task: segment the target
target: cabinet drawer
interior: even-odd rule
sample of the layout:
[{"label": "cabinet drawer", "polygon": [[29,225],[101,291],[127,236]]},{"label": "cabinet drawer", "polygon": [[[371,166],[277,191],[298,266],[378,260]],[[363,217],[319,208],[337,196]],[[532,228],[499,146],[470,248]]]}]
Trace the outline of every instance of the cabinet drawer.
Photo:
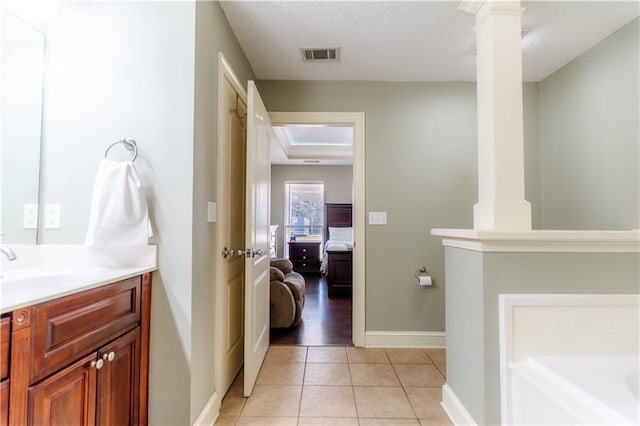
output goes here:
[{"label": "cabinet drawer", "polygon": [[289,245],[289,258],[296,260],[315,260],[319,259],[319,244],[294,243]]},{"label": "cabinet drawer", "polygon": [[293,270],[299,273],[315,273],[319,272],[321,264],[319,260],[312,261],[302,260],[296,260],[292,261],[293,265]]},{"label": "cabinet drawer", "polygon": [[32,328],[34,336],[32,358],[30,373],[30,384],[43,378],[82,355],[94,350],[125,332],[137,326],[140,318],[141,277],[136,277],[34,306],[34,320]]},{"label": "cabinet drawer", "polygon": [[8,377],[9,371],[9,363],[10,341],[10,327],[11,317],[7,315],[0,318],[0,380],[3,380]]}]

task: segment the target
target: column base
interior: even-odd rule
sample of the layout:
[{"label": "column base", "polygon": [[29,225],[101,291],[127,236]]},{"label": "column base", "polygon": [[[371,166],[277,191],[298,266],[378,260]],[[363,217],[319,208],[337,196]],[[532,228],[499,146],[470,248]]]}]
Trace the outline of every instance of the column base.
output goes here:
[{"label": "column base", "polygon": [[528,231],[532,229],[531,206],[529,202],[525,200],[509,201],[501,201],[479,202],[474,205],[474,230],[481,230],[506,231]]}]

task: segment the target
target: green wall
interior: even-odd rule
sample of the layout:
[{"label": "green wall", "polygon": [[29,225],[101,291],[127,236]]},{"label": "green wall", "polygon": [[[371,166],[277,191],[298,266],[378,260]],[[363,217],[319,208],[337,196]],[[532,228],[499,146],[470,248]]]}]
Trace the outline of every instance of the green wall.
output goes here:
[{"label": "green wall", "polygon": [[[537,161],[539,185],[535,185],[542,204],[533,213],[545,229],[638,229],[640,188],[639,101],[639,25],[636,19],[535,86],[538,94],[532,93],[525,105],[525,127],[533,108],[538,107],[538,145],[525,145],[526,164],[531,167]],[[498,294],[508,293],[640,293],[640,255],[627,253],[484,253],[446,247],[446,273],[447,383],[478,424],[500,424],[500,408],[498,314]]]},{"label": "green wall", "polygon": [[540,137],[542,174],[543,226],[547,229],[601,229],[626,230],[640,228],[640,138],[639,119],[640,115],[639,22],[637,18],[594,47],[539,83]]},{"label": "green wall", "polygon": [[[441,240],[430,235],[430,229],[438,227],[472,228],[472,208],[477,199],[476,92],[474,83],[324,82],[296,81],[259,81],[258,86],[268,111],[364,112],[366,124],[366,211],[388,211],[387,226],[366,226],[366,331],[444,331],[444,262]],[[528,152],[537,153],[537,102],[535,85],[525,85],[527,123],[525,146]],[[435,279],[435,287],[427,289],[419,288],[414,277],[415,270],[424,264]],[[537,194],[537,168],[527,165],[527,174],[531,176],[526,195],[535,205]],[[539,157],[534,155],[533,165]]]},{"label": "green wall", "polygon": [[191,330],[191,414],[190,423],[194,422],[215,390],[214,360],[215,326],[215,265],[216,223],[207,223],[207,201],[216,201],[217,144],[218,52],[222,52],[236,74],[243,87],[247,87],[247,80],[253,79],[253,72],[218,2],[212,1],[198,1],[196,5],[195,36],[195,100],[193,150],[193,198],[191,240],[192,247]]}]

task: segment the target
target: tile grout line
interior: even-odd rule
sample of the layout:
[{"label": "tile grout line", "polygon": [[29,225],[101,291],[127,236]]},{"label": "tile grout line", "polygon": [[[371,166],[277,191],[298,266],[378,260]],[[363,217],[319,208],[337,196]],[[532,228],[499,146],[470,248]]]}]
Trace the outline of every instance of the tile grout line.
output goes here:
[{"label": "tile grout line", "polygon": [[303,398],[304,393],[305,389],[305,381],[307,369],[308,359],[309,347],[305,345],[305,351],[304,366],[302,379],[300,397],[298,407],[296,426],[300,423],[302,398]]},{"label": "tile grout line", "polygon": [[395,367],[395,365],[391,360],[391,359],[388,355],[385,349],[385,353],[389,359],[391,363],[392,368],[401,387],[403,393],[409,404],[414,415],[414,417],[418,423],[420,425],[420,421],[418,417],[415,409],[407,393],[404,385],[401,380]]},{"label": "tile grout line", "polygon": [[[352,364],[377,364],[382,365],[387,364],[392,366],[392,370],[402,389],[402,393],[411,408],[413,415],[410,419],[420,423],[420,419],[417,414],[414,404],[409,397],[407,390],[409,388],[441,388],[441,386],[423,385],[408,386],[403,383],[396,368],[405,364],[418,365],[422,365],[425,363],[419,362],[413,362],[405,363],[401,362],[395,363],[392,360],[387,348],[382,348],[385,355],[386,363],[377,362],[373,362],[352,363],[348,355],[347,347],[344,347],[345,354],[347,359],[346,363],[338,362],[338,364],[346,364],[349,381],[351,388],[351,393],[354,400],[355,416],[355,423],[359,425],[362,424],[361,414],[357,403],[351,368]],[[303,364],[301,390],[299,397],[296,420],[296,424],[300,425],[304,418],[301,415],[302,399],[306,385],[305,382],[310,361],[310,351],[308,346],[303,346],[304,354],[301,361],[287,362],[290,364],[299,362]],[[431,363],[426,365],[434,366],[439,375],[446,381],[446,375],[439,367],[432,356],[428,353],[426,349],[420,348],[430,362]],[[232,416],[232,424],[237,425],[242,421],[242,413],[246,407],[248,398],[243,398],[239,408],[240,412],[236,416]],[[327,386],[343,386],[334,383],[327,383]],[[435,353],[440,358],[441,354]],[[329,364],[333,363],[325,362],[323,363]]]}]

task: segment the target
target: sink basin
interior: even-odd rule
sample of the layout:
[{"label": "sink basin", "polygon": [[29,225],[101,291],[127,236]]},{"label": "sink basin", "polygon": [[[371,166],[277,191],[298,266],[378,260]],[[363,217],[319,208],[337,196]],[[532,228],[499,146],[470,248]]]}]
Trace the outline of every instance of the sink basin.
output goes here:
[{"label": "sink basin", "polygon": [[93,279],[103,274],[106,270],[99,268],[73,267],[39,267],[13,271],[2,274],[0,279],[2,291],[8,290],[8,286],[14,287],[15,286],[40,287],[65,286],[69,284]]},{"label": "sink basin", "polygon": [[18,307],[25,306],[47,300],[54,297],[70,294],[81,289],[93,286],[117,277],[120,271],[89,267],[54,267],[44,266],[5,272],[0,274],[0,307],[2,312],[8,312]]}]

